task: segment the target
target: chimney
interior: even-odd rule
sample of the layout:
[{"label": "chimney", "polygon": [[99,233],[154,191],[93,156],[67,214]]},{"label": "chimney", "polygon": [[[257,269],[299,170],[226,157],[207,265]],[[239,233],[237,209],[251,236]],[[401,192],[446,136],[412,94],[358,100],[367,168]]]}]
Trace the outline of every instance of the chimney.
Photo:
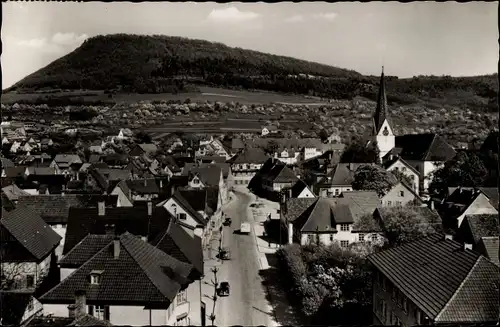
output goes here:
[{"label": "chimney", "polygon": [[445,234],[445,240],[453,240],[453,235],[449,234]]},{"label": "chimney", "polygon": [[148,201],[147,204],[148,212],[148,216],[151,217],[152,215],[153,208],[152,201]]},{"label": "chimney", "polygon": [[119,237],[115,237],[114,241],[113,242],[113,248],[114,258],[115,260],[119,258],[120,252],[120,241]]},{"label": "chimney", "polygon": [[430,205],[430,209],[433,210],[435,209],[434,205],[434,201],[432,199],[428,202],[431,202],[429,203]]},{"label": "chimney", "polygon": [[86,314],[87,313],[86,306],[86,295],[85,291],[81,290],[79,290],[75,292],[75,303],[68,306],[69,313],[69,317],[72,318],[78,318]]},{"label": "chimney", "polygon": [[106,224],[105,227],[105,231],[106,235],[110,235],[114,236],[115,234],[115,225],[113,224]]},{"label": "chimney", "polygon": [[147,184],[147,179],[144,179],[144,185],[146,188]]},{"label": "chimney", "polygon": [[160,181],[159,179],[160,189],[163,189],[163,181],[161,178]]},{"label": "chimney", "polygon": [[467,250],[472,250],[472,244],[468,243],[464,243],[464,251]]},{"label": "chimney", "polygon": [[100,216],[104,216],[105,214],[105,202],[103,201],[99,201],[98,204],[98,215]]}]

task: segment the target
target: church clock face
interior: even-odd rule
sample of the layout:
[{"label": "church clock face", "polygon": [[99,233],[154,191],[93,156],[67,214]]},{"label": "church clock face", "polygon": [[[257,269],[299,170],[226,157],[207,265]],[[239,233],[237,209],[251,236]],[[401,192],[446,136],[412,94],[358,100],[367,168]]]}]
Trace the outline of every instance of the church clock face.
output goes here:
[{"label": "church clock face", "polygon": [[387,127],[385,127],[383,133],[384,136],[388,136],[389,135],[389,131],[388,131]]}]

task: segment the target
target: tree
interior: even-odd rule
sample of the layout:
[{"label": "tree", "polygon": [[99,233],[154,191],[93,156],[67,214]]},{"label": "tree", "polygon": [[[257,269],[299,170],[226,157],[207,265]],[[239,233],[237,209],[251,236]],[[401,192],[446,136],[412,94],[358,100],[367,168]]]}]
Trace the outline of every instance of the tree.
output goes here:
[{"label": "tree", "polygon": [[461,151],[450,161],[446,162],[444,166],[433,173],[432,180],[429,188],[432,194],[441,195],[449,187],[456,187],[460,186],[469,187],[476,187],[483,186],[483,184],[488,177],[488,173],[489,173],[481,159],[473,153],[469,153]]},{"label": "tree", "polygon": [[318,136],[324,143],[327,140],[330,135],[328,135],[328,132],[323,128],[318,132]]},{"label": "tree", "polygon": [[278,150],[279,148],[279,144],[274,140],[270,140],[267,144],[264,149],[265,152],[270,155],[274,155]]},{"label": "tree", "polygon": [[409,186],[411,186],[413,185],[413,181],[406,175],[400,171],[398,170],[394,170],[390,172],[397,178],[397,180]]},{"label": "tree", "polygon": [[363,143],[361,139],[355,138],[348,146],[344,151],[341,157],[341,162],[348,163],[346,162],[357,163],[379,163],[379,151],[377,146],[374,142],[367,146]]},{"label": "tree", "polygon": [[143,131],[139,131],[136,135],[135,137],[137,141],[137,143],[152,143],[152,139],[150,135]]},{"label": "tree", "polygon": [[390,246],[397,246],[434,233],[439,229],[439,220],[433,221],[423,216],[421,212],[417,212],[415,208],[407,206],[405,207],[397,207],[383,208],[379,209],[381,217],[381,225]]},{"label": "tree", "polygon": [[356,171],[354,175],[354,180],[352,184],[353,189],[358,190],[369,190],[377,192],[378,195],[381,196],[387,193],[393,186],[397,184],[398,180],[392,173],[387,171],[380,167],[375,165],[361,165]]}]

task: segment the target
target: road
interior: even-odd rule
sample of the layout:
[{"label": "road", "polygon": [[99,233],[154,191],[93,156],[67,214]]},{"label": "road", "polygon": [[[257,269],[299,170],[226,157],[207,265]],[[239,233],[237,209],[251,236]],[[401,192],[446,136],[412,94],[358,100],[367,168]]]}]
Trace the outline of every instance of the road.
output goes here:
[{"label": "road", "polygon": [[272,326],[271,309],[265,296],[265,290],[259,275],[260,266],[256,241],[253,227],[250,235],[235,234],[234,230],[239,230],[241,222],[249,221],[253,226],[254,222],[249,212],[248,208],[252,198],[247,194],[235,192],[235,198],[224,212],[232,219],[232,225],[223,229],[223,246],[229,248],[231,255],[231,260],[225,261],[220,267],[220,281],[228,281],[232,292],[228,297],[219,298],[216,305],[216,325],[223,326],[241,325],[246,326]]}]

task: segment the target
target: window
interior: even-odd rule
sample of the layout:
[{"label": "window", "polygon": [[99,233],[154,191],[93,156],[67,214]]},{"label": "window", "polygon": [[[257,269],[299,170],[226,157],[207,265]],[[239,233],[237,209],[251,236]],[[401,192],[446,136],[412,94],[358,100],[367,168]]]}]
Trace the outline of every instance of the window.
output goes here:
[{"label": "window", "polygon": [[402,167],[402,171],[405,172],[407,170],[406,167]]},{"label": "window", "polygon": [[90,273],[90,283],[96,285],[100,283],[102,271],[99,271],[95,270]]},{"label": "window", "polygon": [[31,288],[34,287],[34,275],[27,275],[26,278],[26,286],[27,288]]},{"label": "window", "polygon": [[388,206],[392,206],[392,201],[388,201],[387,204]]},{"label": "window", "polygon": [[401,206],[402,204],[402,202],[400,201],[396,201],[396,205],[398,206]]},{"label": "window", "polygon": [[186,220],[186,214],[184,213],[178,213],[177,216],[178,219],[181,220]]},{"label": "window", "polygon": [[400,196],[403,197],[404,197],[404,191],[400,191]]},{"label": "window", "polygon": [[334,240],[334,234],[330,234],[329,236],[330,242],[333,242]]},{"label": "window", "polygon": [[397,303],[395,302],[397,302],[398,290],[399,289],[396,289],[393,285],[392,290],[392,298],[393,302]]},{"label": "window", "polygon": [[363,233],[359,233],[359,242],[364,243],[365,239],[365,234]]},{"label": "window", "polygon": [[349,231],[349,224],[341,224],[341,231]]},{"label": "window", "polygon": [[349,241],[342,240],[341,242],[340,240],[341,247],[346,248],[349,246]]},{"label": "window", "polygon": [[98,319],[103,320],[109,320],[109,309],[102,305],[95,305],[93,306],[89,306],[89,314],[93,316]]},{"label": "window", "polygon": [[335,195],[338,196],[340,192],[340,190],[339,189],[335,189]]},{"label": "window", "polygon": [[308,234],[307,236],[309,244],[310,243],[312,243],[314,239],[312,234]]},{"label": "window", "polygon": [[186,290],[181,290],[177,295],[177,305],[179,305],[187,302],[187,294]]}]

